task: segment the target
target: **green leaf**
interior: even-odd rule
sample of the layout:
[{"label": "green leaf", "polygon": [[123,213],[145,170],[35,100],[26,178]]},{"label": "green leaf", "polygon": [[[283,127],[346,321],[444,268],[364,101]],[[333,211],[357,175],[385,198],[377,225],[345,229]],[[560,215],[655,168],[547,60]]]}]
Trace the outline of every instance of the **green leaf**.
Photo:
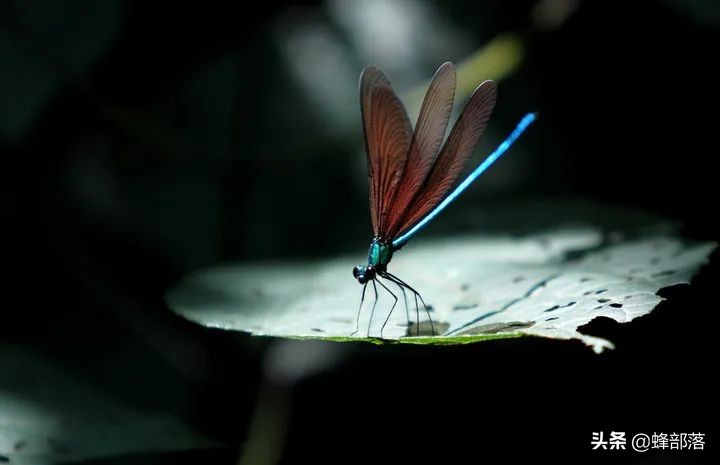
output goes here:
[{"label": "green leaf", "polygon": [[[374,295],[372,284],[367,289],[358,334],[352,337],[361,289],[351,275],[351,269],[358,261],[357,257],[335,258],[317,262],[245,264],[214,268],[191,275],[168,293],[167,300],[171,308],[188,319],[210,327],[244,331],[256,335],[383,343],[457,344],[526,335],[565,339],[579,339],[598,352],[613,347],[610,341],[579,333],[577,328],[602,315],[624,323],[648,313],[662,300],[656,291],[671,285],[688,282],[716,246],[712,243],[689,243],[668,234],[626,239],[590,228],[558,230],[526,237],[482,236],[413,242],[396,254],[389,266],[389,270],[419,291],[430,308],[437,335],[416,337],[416,310],[412,294],[408,295],[407,317],[401,291],[390,282],[384,282],[400,299],[379,339],[381,327],[394,299],[378,285],[379,298],[368,336],[368,326]],[[421,334],[431,334],[429,322],[420,304]]]}]

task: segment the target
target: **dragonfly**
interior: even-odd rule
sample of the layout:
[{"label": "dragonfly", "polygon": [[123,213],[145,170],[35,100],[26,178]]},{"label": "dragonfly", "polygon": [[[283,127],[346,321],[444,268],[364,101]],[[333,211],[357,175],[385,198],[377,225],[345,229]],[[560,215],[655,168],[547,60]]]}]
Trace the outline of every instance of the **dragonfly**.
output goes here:
[{"label": "dragonfly", "polygon": [[425,308],[433,337],[435,330],[429,308],[418,291],[387,269],[394,254],[459,196],[509,148],[536,118],[536,113],[529,113],[523,117],[509,136],[462,181],[458,183],[470,157],[477,147],[495,106],[497,95],[497,84],[491,80],[484,81],[474,90],[443,144],[455,97],[456,71],[453,63],[445,62],[436,72],[426,93],[413,131],[403,104],[380,69],[370,65],[362,71],[359,82],[360,102],[369,177],[369,207],[374,237],[370,245],[367,264],[353,267],[353,276],[363,287],[353,335],[358,332],[361,313],[368,285],[372,283],[375,299],[371,310],[367,333],[368,338],[378,298],[378,284],[395,299],[380,329],[380,339],[399,299],[386,283],[392,284],[401,290],[404,299],[409,332],[410,325],[406,291],[415,296],[416,332],[420,335],[419,300]]}]

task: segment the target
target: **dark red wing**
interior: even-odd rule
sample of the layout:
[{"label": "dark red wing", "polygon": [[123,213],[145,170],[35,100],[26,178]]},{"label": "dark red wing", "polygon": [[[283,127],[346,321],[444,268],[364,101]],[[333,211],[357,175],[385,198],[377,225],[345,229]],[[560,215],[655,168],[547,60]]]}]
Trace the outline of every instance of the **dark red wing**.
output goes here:
[{"label": "dark red wing", "polygon": [[397,236],[409,229],[435,208],[456,184],[470,157],[476,148],[487,125],[495,104],[497,95],[497,85],[492,81],[485,81],[476,88],[455,124],[436,161],[425,183],[405,213],[395,234]]},{"label": "dark red wing", "polygon": [[366,148],[370,189],[370,208],[374,235],[378,237],[385,226],[391,201],[403,171],[412,133],[410,123],[405,110],[400,100],[393,90],[388,80],[379,69],[369,66],[364,69],[360,78],[360,99]]},{"label": "dark red wing", "polygon": [[456,74],[454,66],[450,62],[446,62],[437,71],[428,89],[421,108],[411,141],[402,177],[394,193],[394,197],[388,212],[388,219],[379,230],[380,237],[386,240],[394,238],[399,230],[404,214],[422,188],[436,160],[447,126],[453,105],[456,82]]}]

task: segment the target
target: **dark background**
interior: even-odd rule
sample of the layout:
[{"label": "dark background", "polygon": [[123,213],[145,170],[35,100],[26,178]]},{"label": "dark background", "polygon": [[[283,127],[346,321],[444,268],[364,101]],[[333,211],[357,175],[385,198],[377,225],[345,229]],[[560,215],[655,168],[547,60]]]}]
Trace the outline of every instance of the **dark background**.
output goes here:
[{"label": "dark background", "polygon": [[[693,463],[717,451],[716,313],[717,254],[689,287],[676,287],[653,313],[625,326],[600,318],[585,331],[612,339],[618,348],[599,356],[579,343],[528,339],[490,342],[463,347],[343,346],[340,363],[289,388],[263,381],[262,366],[273,341],[199,327],[174,315],[164,304],[163,292],[190,271],[221,262],[269,259],[297,259],[353,252],[363,258],[370,237],[359,109],[355,106],[328,111],[322,90],[351,71],[346,100],[356,105],[355,79],[374,55],[358,46],[336,13],[345,2],[260,2],[252,6],[178,3],[8,1],[0,5],[0,132],[5,280],[0,341],[34,351],[93,388],[136,410],[174,416],[224,447],[172,454],[144,454],[104,459],[96,463],[234,463],[248,434],[260,390],[288,421],[286,436],[275,442],[284,463],[439,459],[441,464],[465,457],[469,463],[489,462],[499,453],[512,462],[521,455],[540,461],[580,456],[584,462]],[[500,83],[500,100],[481,150],[485,154],[526,111],[539,110],[541,118],[493,176],[487,176],[428,235],[466,231],[465,212],[503,210],[535,200],[551,209],[565,199],[585,198],[649,211],[679,222],[687,238],[718,240],[714,98],[719,11],[712,1],[667,1],[579,2],[565,20],[550,26],[539,20],[535,1],[386,2],[428,12],[458,37],[430,28],[414,33],[425,40],[406,44],[415,60],[404,78],[399,71],[387,73],[403,94],[428,79],[443,60],[458,61],[500,33],[517,33],[527,48],[519,69]],[[690,453],[589,452],[592,431],[706,432],[707,451]],[[311,53],[296,62],[326,76],[314,98],[287,54]],[[302,29],[317,24],[335,48],[301,48]],[[324,55],[338,57],[345,68],[321,67]],[[571,6],[576,2],[549,1],[544,8]],[[502,230],[487,214],[480,225]]]}]

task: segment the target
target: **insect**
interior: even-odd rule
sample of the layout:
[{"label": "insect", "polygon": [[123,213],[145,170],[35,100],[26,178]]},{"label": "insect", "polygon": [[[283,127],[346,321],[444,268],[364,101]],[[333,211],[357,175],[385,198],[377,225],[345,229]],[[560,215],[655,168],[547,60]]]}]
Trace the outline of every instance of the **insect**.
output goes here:
[{"label": "insect", "polygon": [[365,68],[360,77],[359,88],[361,109],[366,148],[370,191],[369,198],[371,219],[374,236],[369,249],[367,265],[358,265],[353,268],[353,275],[363,287],[353,335],[358,332],[360,316],[368,284],[372,283],[375,296],[368,325],[368,336],[378,298],[377,282],[395,299],[382,325],[380,337],[399,299],[380,278],[398,287],[402,292],[407,313],[407,291],[413,294],[415,302],[417,335],[420,334],[418,299],[422,304],[428,316],[433,336],[435,331],[429,309],[419,293],[408,284],[388,271],[388,266],[394,254],[404,246],[413,236],[471,185],[473,181],[501,156],[536,118],[534,113],[527,114],[498,148],[461,182],[456,184],[470,157],[480,141],[496,102],[497,86],[492,80],[483,81],[474,91],[454,125],[445,143],[441,146],[453,106],[457,72],[451,62],[445,62],[436,72],[425,96],[414,131],[411,126],[404,107],[388,80],[378,68],[371,66]]}]

